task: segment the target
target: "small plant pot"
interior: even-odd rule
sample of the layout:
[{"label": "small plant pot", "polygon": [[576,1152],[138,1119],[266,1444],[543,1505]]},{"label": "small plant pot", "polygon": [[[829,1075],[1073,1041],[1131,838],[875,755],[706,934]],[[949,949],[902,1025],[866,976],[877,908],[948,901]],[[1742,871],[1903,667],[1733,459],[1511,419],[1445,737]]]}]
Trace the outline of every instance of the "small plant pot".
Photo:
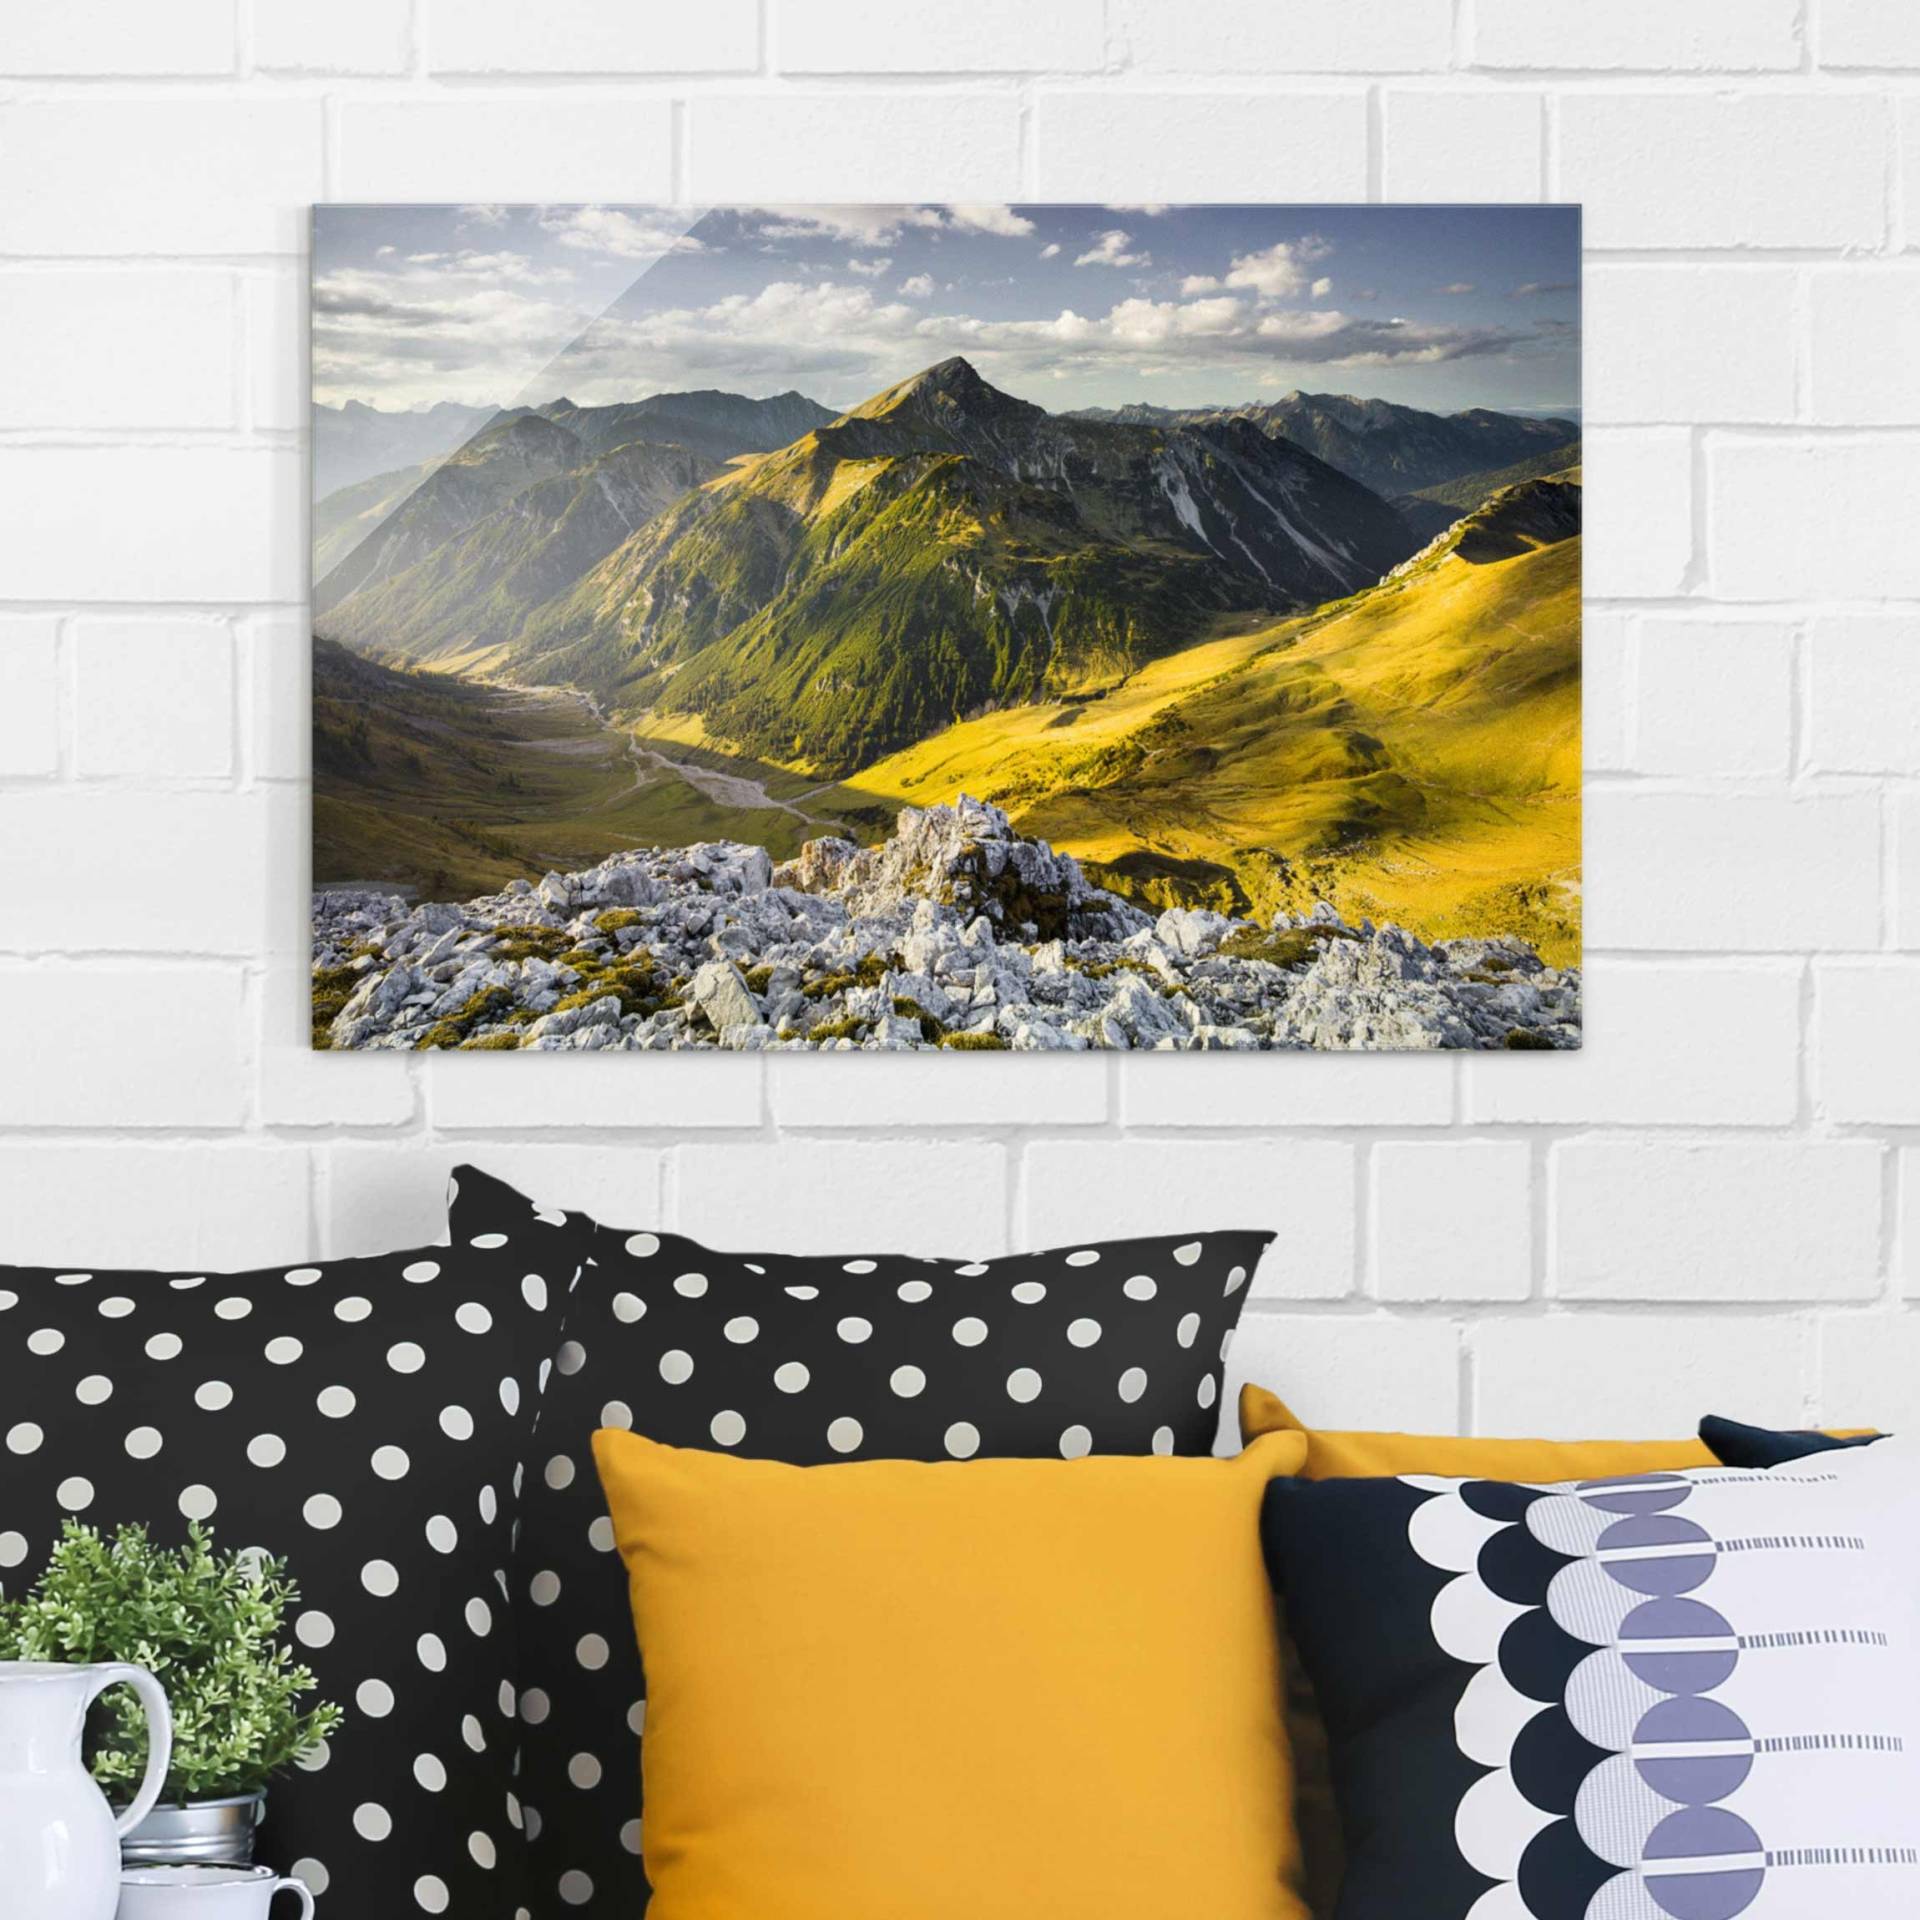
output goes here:
[{"label": "small plant pot", "polygon": [[222,1863],[251,1864],[253,1856],[255,1831],[264,1814],[265,1790],[251,1794],[182,1805],[159,1804],[122,1840],[122,1857],[126,1864],[200,1865]]}]

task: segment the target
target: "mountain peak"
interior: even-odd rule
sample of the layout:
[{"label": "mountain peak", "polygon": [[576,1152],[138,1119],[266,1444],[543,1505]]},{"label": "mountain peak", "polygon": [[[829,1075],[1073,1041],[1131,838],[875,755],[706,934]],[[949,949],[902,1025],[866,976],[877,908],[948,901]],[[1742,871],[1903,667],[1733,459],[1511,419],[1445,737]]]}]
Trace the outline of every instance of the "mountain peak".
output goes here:
[{"label": "mountain peak", "polygon": [[948,429],[972,421],[1041,419],[1045,411],[1007,394],[988,383],[966,358],[955,355],[923,369],[850,410],[853,417],[877,420],[911,418],[926,426]]},{"label": "mountain peak", "polygon": [[948,391],[974,391],[987,389],[988,385],[968,360],[962,356],[954,355],[934,364],[912,378],[911,384]]}]

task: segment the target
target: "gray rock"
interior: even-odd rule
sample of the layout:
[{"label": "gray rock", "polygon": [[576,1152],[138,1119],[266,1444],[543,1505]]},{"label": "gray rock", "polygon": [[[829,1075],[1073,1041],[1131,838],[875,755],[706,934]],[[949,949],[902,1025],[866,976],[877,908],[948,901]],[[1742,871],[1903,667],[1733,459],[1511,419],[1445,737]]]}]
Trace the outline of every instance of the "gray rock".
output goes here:
[{"label": "gray rock", "polygon": [[715,960],[702,965],[694,974],[689,990],[690,996],[706,1016],[716,1034],[724,1034],[729,1027],[759,1025],[762,1017],[760,1005],[735,967],[727,960]]},{"label": "gray rock", "polygon": [[[1308,964],[1286,967],[1221,951],[1230,936],[1254,924],[1202,909],[1174,908],[1152,916],[1088,884],[1074,860],[1015,832],[1000,809],[965,799],[950,807],[904,810],[890,839],[864,850],[843,839],[814,840],[777,868],[761,849],[734,842],[624,851],[582,872],[519,881],[465,903],[411,903],[383,890],[325,889],[313,896],[313,965],[356,980],[330,1035],[338,1048],[407,1049],[485,990],[502,995],[481,1030],[545,1050],[928,1048],[938,1032],[993,1033],[1018,1050],[1118,1049],[1195,1050],[1578,1046],[1582,980],[1511,936],[1425,944],[1399,926],[1349,925],[1325,902],[1300,917],[1276,912],[1273,927],[1316,926],[1353,936],[1319,941]],[[626,1015],[613,993],[558,1011],[603,966],[643,964],[660,989],[671,982],[690,1004]],[[579,953],[565,966],[540,954],[503,960],[496,928],[549,927]],[[767,992],[757,999],[742,974],[767,969]],[[598,923],[616,905],[628,924],[606,930]],[[932,1023],[894,1011],[908,1000]]]}]

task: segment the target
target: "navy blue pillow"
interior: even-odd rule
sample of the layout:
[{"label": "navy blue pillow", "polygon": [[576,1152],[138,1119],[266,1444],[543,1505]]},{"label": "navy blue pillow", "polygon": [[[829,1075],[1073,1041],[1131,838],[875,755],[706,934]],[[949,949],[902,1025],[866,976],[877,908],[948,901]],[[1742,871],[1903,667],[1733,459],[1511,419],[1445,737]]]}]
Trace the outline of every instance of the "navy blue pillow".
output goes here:
[{"label": "navy blue pillow", "polygon": [[1709,1415],[1700,1420],[1699,1437],[1723,1465],[1737,1468],[1766,1469],[1825,1452],[1868,1445],[1887,1436],[1878,1433],[1841,1437],[1813,1430],[1772,1430]]}]

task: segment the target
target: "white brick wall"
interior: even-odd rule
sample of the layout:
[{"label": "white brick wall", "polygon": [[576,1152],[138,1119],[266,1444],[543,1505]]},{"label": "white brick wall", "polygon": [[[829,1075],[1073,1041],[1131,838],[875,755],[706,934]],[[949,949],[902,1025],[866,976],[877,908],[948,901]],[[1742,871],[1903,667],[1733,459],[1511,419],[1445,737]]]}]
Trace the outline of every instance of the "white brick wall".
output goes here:
[{"label": "white brick wall", "polygon": [[[548,1198],[736,1243],[975,1249],[1227,1218],[1279,1228],[1233,1361],[1320,1421],[1565,1432],[1676,1430],[1710,1405],[1755,1419],[1920,1417],[1920,172],[1920,10],[1899,0],[1078,0],[956,9],[918,0],[718,0],[677,12],[618,0],[20,2],[0,26],[0,991],[0,1259],[237,1264],[375,1247],[431,1232],[443,1169],[469,1154]],[[315,197],[768,197],[1584,198],[1588,236],[1590,1045],[1579,1059],[605,1060],[314,1058],[304,1051],[303,206]]]}]

